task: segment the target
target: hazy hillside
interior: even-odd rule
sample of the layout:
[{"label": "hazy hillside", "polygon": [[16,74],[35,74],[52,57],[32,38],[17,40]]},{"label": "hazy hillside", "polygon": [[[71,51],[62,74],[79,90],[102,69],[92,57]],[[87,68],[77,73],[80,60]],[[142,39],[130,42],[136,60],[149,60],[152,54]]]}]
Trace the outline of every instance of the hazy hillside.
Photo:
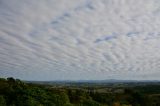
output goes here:
[{"label": "hazy hillside", "polygon": [[157,83],[151,85],[146,83],[145,86],[142,82],[142,85],[138,84],[139,85],[130,86],[128,83],[128,88],[126,84],[124,87],[122,83],[121,85],[118,84],[114,86],[100,85],[95,84],[95,85],[90,86],[86,86],[86,84],[79,86],[75,86],[69,85],[71,86],[66,86],[62,84],[58,86],[50,85],[44,84],[46,85],[39,84],[26,83],[23,82],[17,79],[9,78],[5,79],[1,78],[0,81],[0,106],[160,106],[160,85]]}]

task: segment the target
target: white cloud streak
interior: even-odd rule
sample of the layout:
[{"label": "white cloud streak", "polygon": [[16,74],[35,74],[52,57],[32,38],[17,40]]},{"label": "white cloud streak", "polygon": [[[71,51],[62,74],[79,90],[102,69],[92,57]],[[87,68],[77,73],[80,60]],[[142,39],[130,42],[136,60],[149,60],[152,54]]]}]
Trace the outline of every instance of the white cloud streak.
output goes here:
[{"label": "white cloud streak", "polygon": [[159,29],[160,25],[160,4],[158,0],[80,0],[82,1],[74,0],[8,0],[1,0],[0,3],[0,77],[6,77],[11,76],[23,79],[32,80],[60,80],[69,79],[73,80],[84,79],[108,79],[112,78],[119,79],[160,79],[160,33]]}]

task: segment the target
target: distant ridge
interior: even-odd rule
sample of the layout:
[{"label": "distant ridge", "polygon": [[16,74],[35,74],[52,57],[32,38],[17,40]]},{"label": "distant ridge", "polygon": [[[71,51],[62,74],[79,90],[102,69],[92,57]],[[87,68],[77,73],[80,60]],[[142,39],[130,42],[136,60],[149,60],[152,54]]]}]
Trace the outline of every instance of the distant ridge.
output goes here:
[{"label": "distant ridge", "polygon": [[51,82],[55,83],[53,82],[59,82],[64,83],[62,82],[67,83],[134,83],[138,82],[136,83],[141,82],[160,82],[160,80],[125,80],[111,79],[108,79],[104,80],[55,80],[51,81],[53,80],[49,81],[24,81],[27,82],[36,82],[34,83],[38,82],[42,82],[46,83],[44,82],[49,83],[53,83]]}]

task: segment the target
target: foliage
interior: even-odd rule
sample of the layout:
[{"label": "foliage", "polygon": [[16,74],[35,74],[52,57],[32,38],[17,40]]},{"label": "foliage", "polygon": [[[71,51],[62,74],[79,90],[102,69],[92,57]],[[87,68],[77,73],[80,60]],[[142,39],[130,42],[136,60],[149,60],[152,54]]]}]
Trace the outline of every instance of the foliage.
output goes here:
[{"label": "foliage", "polygon": [[146,86],[134,87],[126,88],[128,87],[117,88],[118,89],[124,90],[124,92],[115,92],[116,88],[108,88],[111,90],[109,91],[103,92],[102,88],[99,88],[100,89],[98,92],[98,88],[96,85],[89,89],[88,88],[64,87],[59,87],[61,88],[49,86],[37,84],[25,83],[18,79],[16,79],[9,77],[11,78],[3,79],[5,78],[0,78],[0,106],[160,106],[160,86]]}]

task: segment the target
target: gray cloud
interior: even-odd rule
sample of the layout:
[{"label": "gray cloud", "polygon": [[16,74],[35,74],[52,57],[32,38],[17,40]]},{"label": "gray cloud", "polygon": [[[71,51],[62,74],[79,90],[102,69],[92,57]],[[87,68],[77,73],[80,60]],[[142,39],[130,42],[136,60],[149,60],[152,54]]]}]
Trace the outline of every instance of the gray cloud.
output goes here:
[{"label": "gray cloud", "polygon": [[121,1],[113,0],[66,0],[68,1],[62,0],[58,1],[54,0],[13,0],[1,0],[0,7],[0,77],[6,77],[11,76],[24,79],[32,80],[77,79],[107,79],[111,78],[122,79],[159,79],[160,63],[160,34],[159,30],[160,24],[160,17],[159,13],[160,7],[158,0],[119,0]]}]

